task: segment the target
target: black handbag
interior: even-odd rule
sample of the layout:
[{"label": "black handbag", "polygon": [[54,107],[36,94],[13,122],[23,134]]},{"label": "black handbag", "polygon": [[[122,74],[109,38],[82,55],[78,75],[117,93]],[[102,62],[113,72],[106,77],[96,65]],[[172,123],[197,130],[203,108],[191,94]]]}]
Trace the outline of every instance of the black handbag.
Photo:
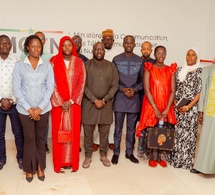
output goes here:
[{"label": "black handbag", "polygon": [[167,123],[164,123],[163,127],[158,127],[157,125],[154,127],[148,127],[147,130],[148,135],[147,138],[147,147],[151,149],[156,149],[163,150],[172,151],[173,149],[174,144],[176,135],[175,128],[175,126],[171,124]]}]

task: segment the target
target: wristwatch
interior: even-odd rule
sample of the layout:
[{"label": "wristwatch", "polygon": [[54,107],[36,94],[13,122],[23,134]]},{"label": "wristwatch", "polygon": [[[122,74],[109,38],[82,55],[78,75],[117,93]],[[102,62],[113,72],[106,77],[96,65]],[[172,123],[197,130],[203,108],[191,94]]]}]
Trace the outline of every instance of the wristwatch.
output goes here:
[{"label": "wristwatch", "polygon": [[105,103],[107,103],[107,100],[104,98],[101,100]]}]

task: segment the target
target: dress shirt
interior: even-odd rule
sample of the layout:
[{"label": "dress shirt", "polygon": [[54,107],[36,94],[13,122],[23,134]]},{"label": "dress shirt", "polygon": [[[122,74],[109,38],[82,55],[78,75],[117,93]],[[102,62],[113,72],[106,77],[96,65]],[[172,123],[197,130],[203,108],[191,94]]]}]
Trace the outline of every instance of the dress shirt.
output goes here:
[{"label": "dress shirt", "polygon": [[35,70],[33,68],[27,56],[24,61],[22,60],[18,61],[15,66],[14,68],[13,81],[13,86],[14,94],[17,98],[17,109],[19,113],[26,115],[28,115],[28,110],[31,108],[35,108],[39,107],[42,111],[41,114],[43,114],[51,110],[51,105],[50,98],[53,92],[54,88],[54,78],[53,69],[50,63],[49,62],[45,62],[40,58],[37,66]]},{"label": "dress shirt", "polygon": [[12,83],[13,72],[15,64],[18,59],[11,55],[9,55],[4,61],[0,56],[0,99],[5,98],[10,98],[12,99],[15,104],[16,102],[16,98],[13,94]]}]

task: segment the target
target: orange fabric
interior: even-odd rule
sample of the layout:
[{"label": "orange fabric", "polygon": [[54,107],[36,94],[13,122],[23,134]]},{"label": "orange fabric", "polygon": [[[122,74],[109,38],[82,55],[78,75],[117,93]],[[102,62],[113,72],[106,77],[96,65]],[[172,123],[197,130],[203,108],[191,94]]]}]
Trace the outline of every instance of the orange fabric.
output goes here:
[{"label": "orange fabric", "polygon": [[[177,65],[176,63],[171,65],[172,66],[166,66],[163,68],[158,68],[149,63],[145,62],[145,69],[147,69],[150,73],[150,91],[154,100],[156,105],[161,112],[163,112],[167,105],[171,90],[171,76],[175,73],[177,69]],[[140,121],[136,131],[136,135],[139,137],[140,136],[140,132],[147,127],[151,127],[155,126],[158,122],[158,119],[153,108],[149,102],[146,96],[147,95],[144,95],[141,113]],[[177,123],[173,104],[172,104],[167,115],[166,119],[169,123],[173,124]]]}]

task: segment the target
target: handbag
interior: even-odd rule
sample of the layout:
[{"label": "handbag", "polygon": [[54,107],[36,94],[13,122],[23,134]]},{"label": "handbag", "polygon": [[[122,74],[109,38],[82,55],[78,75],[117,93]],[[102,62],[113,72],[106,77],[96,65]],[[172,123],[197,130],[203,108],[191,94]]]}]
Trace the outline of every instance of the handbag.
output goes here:
[{"label": "handbag", "polygon": [[69,112],[70,111],[66,112],[66,114],[68,118],[67,123],[68,123],[70,128],[67,130],[62,130],[62,122],[64,115],[64,111],[62,114],[61,118],[61,122],[60,127],[58,133],[58,143],[68,143],[72,141],[71,125],[70,120],[70,116]]},{"label": "handbag", "polygon": [[147,138],[147,147],[151,149],[156,149],[163,150],[172,151],[173,149],[174,144],[176,135],[175,128],[175,126],[171,124],[165,122],[163,126],[164,127],[158,127],[158,125],[157,125],[154,127],[148,127],[147,130],[148,135]]}]

